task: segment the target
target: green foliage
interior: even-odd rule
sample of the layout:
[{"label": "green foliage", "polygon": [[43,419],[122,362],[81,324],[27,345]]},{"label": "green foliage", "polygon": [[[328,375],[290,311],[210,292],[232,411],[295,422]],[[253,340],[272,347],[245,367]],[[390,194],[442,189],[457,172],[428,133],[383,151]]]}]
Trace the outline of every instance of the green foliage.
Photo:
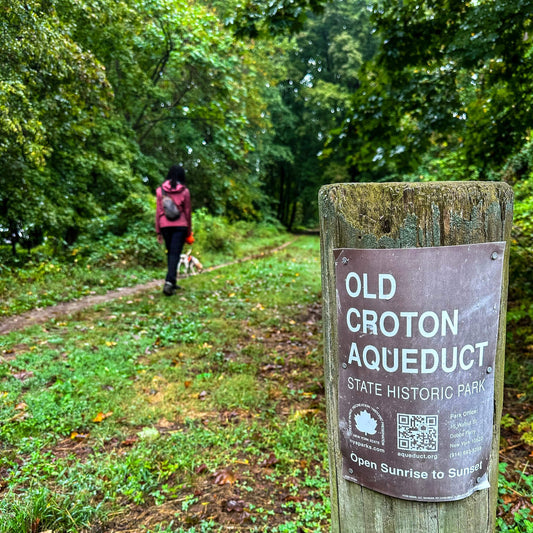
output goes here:
[{"label": "green foliage", "polygon": [[529,446],[533,446],[533,417],[529,417],[528,419],[518,425],[518,430],[524,433],[520,436],[524,442]]},{"label": "green foliage", "polygon": [[533,209],[533,144],[529,141],[517,154],[510,158],[502,172],[502,177],[512,185],[515,193],[513,236],[510,259],[509,286],[509,300],[507,320],[508,327],[507,342],[507,361],[506,382],[513,386],[518,386],[529,395],[533,395],[533,362],[530,356],[533,343],[533,333],[530,328],[533,318],[533,227],[532,223]]},{"label": "green foliage", "polygon": [[[317,204],[316,199],[319,187],[325,183],[349,180],[345,159],[345,154],[324,150],[324,143],[330,130],[340,127],[350,102],[350,94],[359,86],[359,70],[364,61],[369,60],[375,52],[376,38],[372,35],[367,7],[368,3],[362,0],[333,1],[325,5],[323,14],[316,16],[311,15],[300,33],[295,36],[289,44],[282,43],[276,53],[284,52],[286,58],[280,65],[279,81],[277,85],[278,94],[268,94],[268,102],[273,128],[271,140],[266,142],[260,153],[265,175],[266,189],[273,198],[277,216],[288,228],[317,225]],[[319,156],[327,154],[328,158]]]},{"label": "green foliage", "polygon": [[236,242],[235,240],[236,236],[226,220],[210,215],[206,209],[195,211],[194,228],[195,239],[202,244],[203,249],[207,252],[211,252],[224,254],[230,252],[234,249]]},{"label": "green foliage", "polygon": [[424,154],[434,147],[461,152],[468,165],[476,165],[483,180],[502,167],[508,157],[519,150],[526,140],[532,119],[530,85],[533,73],[529,57],[531,53],[531,22],[532,2],[519,0],[500,2],[494,0],[466,3],[458,2],[444,3],[407,1],[401,3],[385,0],[375,4],[373,19],[383,43],[375,59],[365,65],[361,87],[353,94],[353,108],[331,146],[347,154],[357,180],[383,179],[390,175],[400,175],[417,167]]},{"label": "green foliage", "polygon": [[[74,245],[57,256],[54,246],[46,244],[32,250],[31,254],[20,254],[13,259],[8,249],[0,247],[0,251],[3,255],[0,267],[0,290],[3,296],[0,306],[0,316],[7,316],[89,295],[101,294],[118,287],[126,287],[150,281],[162,275],[166,259],[164,248],[155,239],[153,198],[132,195],[112,209],[111,214],[93,219]],[[257,223],[242,221],[231,225],[225,218],[212,216],[204,208],[193,213],[193,226],[196,241],[192,248],[205,267],[225,261],[230,257],[236,258],[257,253],[286,241],[288,237],[276,221]]]},{"label": "green foliage", "polygon": [[279,222],[275,220],[266,221],[258,223],[242,221],[231,223],[226,218],[213,216],[205,209],[198,209],[193,214],[193,227],[195,242],[193,246],[195,255],[205,258],[207,264],[219,262],[228,257],[243,257],[244,255],[257,253],[263,246],[262,242],[280,242],[288,237]]},{"label": "green foliage", "polygon": [[135,264],[147,267],[154,267],[162,262],[164,257],[162,249],[154,237],[154,223],[155,203],[152,197],[130,194],[123,202],[115,204],[108,215],[96,218],[90,222],[70,252],[77,260],[83,260],[88,264],[96,266],[115,265],[120,263],[131,265]]},{"label": "green foliage", "polygon": [[[499,498],[498,502],[501,507],[503,512],[508,512],[518,497],[529,500],[531,506],[533,502],[533,476],[527,476],[523,472],[517,471],[517,481],[508,480],[505,475],[508,469],[508,463],[500,463],[499,468],[500,473],[499,475],[498,488]],[[526,507],[519,509],[513,513],[513,523],[507,523],[500,517],[497,518],[497,531],[504,533],[533,533],[533,523],[530,509]]]},{"label": "green foliage", "polygon": [[256,0],[248,0],[243,3],[229,3],[215,2],[221,11],[226,23],[234,30],[237,35],[255,38],[259,36],[270,36],[296,33],[302,29],[307,16],[311,12],[317,14],[322,12],[327,3],[323,0],[288,0],[272,3],[267,3]]},{"label": "green foliage", "polygon": [[[2,29],[0,40],[0,137],[5,140],[0,144],[0,155],[3,165],[0,193],[0,224],[2,235],[10,239],[12,243],[30,241],[48,232],[63,238],[68,237],[68,229],[77,225],[78,210],[88,216],[95,207],[90,200],[101,191],[87,191],[82,169],[94,167],[94,160],[103,159],[91,150],[91,140],[100,130],[94,126],[96,118],[105,125],[106,119],[100,114],[111,97],[110,87],[105,77],[104,67],[93,54],[84,50],[71,38],[69,26],[62,21],[51,4],[34,1],[23,3],[9,0],[3,4],[0,22]],[[68,146],[81,155],[76,164],[76,184],[61,171],[50,172],[49,161],[59,157],[67,167],[72,159],[66,151]],[[40,216],[32,215],[31,209]]]}]

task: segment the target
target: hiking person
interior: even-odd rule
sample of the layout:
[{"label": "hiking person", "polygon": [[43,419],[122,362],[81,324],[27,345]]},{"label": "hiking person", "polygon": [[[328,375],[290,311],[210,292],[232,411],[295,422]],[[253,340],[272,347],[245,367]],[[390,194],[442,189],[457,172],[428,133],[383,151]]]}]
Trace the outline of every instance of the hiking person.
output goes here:
[{"label": "hiking person", "polygon": [[190,193],[185,184],[185,169],[179,165],[172,165],[169,170],[165,181],[156,191],[156,199],[157,203],[156,210],[155,226],[158,242],[165,243],[167,254],[167,272],[163,289],[163,293],[168,296],[172,295],[179,287],[176,282],[177,278],[177,268],[185,241],[192,244],[193,240],[192,235],[191,210]]}]

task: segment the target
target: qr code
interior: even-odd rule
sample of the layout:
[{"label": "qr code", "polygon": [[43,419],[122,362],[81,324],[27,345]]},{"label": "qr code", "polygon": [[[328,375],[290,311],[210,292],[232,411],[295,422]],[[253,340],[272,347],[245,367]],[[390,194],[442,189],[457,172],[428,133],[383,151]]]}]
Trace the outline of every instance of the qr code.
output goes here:
[{"label": "qr code", "polygon": [[418,415],[397,413],[397,445],[400,450],[423,452],[433,452],[438,451],[438,415]]}]

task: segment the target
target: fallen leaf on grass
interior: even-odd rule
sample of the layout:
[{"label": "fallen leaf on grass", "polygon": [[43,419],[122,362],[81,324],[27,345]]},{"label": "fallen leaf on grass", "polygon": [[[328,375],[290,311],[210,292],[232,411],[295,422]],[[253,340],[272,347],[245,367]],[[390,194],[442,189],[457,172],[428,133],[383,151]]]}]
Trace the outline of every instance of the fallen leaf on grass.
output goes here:
[{"label": "fallen leaf on grass", "polygon": [[276,457],[274,453],[271,453],[268,458],[261,462],[259,466],[266,467],[270,467],[275,465],[280,462],[279,461]]},{"label": "fallen leaf on grass", "polygon": [[19,402],[15,407],[16,410],[23,410],[27,409],[28,405],[24,402]]},{"label": "fallen leaf on grass", "polygon": [[515,498],[511,495],[507,494],[505,494],[502,496],[502,500],[504,504],[509,504],[513,502]]},{"label": "fallen leaf on grass", "polygon": [[124,446],[132,446],[138,441],[138,437],[136,436],[131,436],[122,441],[121,445]]},{"label": "fallen leaf on grass", "polygon": [[200,465],[195,468],[195,472],[196,474],[200,474],[204,472],[208,469],[207,465],[205,463]]},{"label": "fallen leaf on grass", "polygon": [[112,412],[111,411],[106,413],[100,412],[93,418],[93,422],[99,423],[100,422],[101,422],[107,418],[108,418],[114,413]]},{"label": "fallen leaf on grass", "polygon": [[214,483],[218,485],[230,484],[234,484],[237,480],[236,476],[230,469],[224,469],[214,473],[215,480],[214,478]]},{"label": "fallen leaf on grass", "polygon": [[310,409],[299,409],[294,412],[290,417],[291,421],[294,421],[299,419],[314,418],[319,411],[320,410],[312,408]]},{"label": "fallen leaf on grass", "polygon": [[70,439],[75,440],[82,441],[88,438],[89,434],[87,433],[81,434],[75,431],[71,433]]},{"label": "fallen leaf on grass", "polygon": [[26,411],[21,411],[9,419],[10,422],[19,421],[21,421],[30,418],[30,414]]},{"label": "fallen leaf on grass", "polygon": [[241,500],[228,500],[226,503],[225,507],[227,512],[236,512],[240,513],[244,511],[246,507],[245,501]]},{"label": "fallen leaf on grass", "polygon": [[23,371],[16,373],[12,374],[13,377],[18,380],[23,381],[34,376],[34,372],[32,371]]},{"label": "fallen leaf on grass", "polygon": [[228,422],[237,423],[239,422],[239,414],[237,411],[233,411],[229,412],[225,411],[227,412],[221,412],[219,416],[222,425],[226,426]]}]

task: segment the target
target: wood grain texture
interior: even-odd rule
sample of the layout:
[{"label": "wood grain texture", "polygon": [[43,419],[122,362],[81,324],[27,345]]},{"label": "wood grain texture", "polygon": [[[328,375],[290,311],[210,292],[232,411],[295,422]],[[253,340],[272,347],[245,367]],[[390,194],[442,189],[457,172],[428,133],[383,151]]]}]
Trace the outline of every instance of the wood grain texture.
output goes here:
[{"label": "wood grain texture", "polygon": [[333,248],[403,248],[460,245],[509,240],[512,224],[513,194],[511,188],[504,183],[484,182],[442,182],[430,183],[333,184],[322,187],[319,194],[324,335],[324,361],[328,427],[332,517],[332,531],[340,533],[482,533],[494,531],[497,496],[497,480],[499,431],[503,398],[503,379],[508,276],[508,245],[504,265],[495,376],[495,410],[491,459],[489,470],[490,489],[479,491],[460,501],[441,503],[415,502],[389,497],[343,479],[338,428],[338,377],[337,322]]}]

